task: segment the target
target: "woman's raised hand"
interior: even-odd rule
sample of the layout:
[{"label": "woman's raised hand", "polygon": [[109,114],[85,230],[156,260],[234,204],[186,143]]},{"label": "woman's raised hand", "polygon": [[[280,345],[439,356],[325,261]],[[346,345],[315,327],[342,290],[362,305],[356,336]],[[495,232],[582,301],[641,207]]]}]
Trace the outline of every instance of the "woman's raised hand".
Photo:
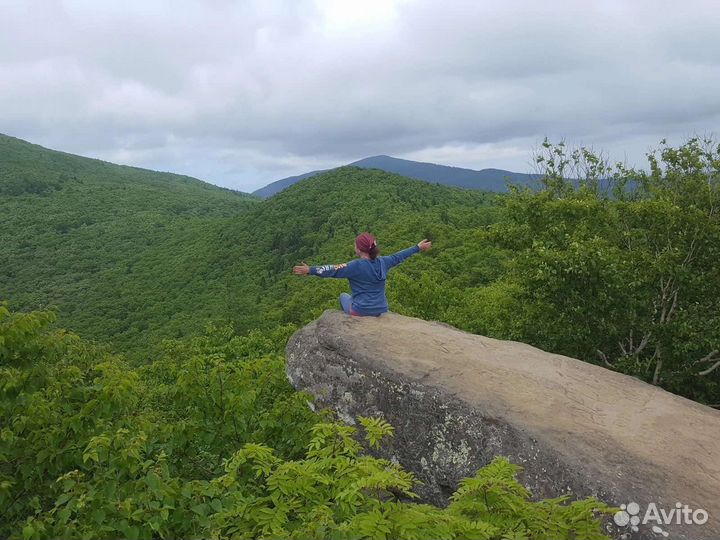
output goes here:
[{"label": "woman's raised hand", "polygon": [[309,274],[309,267],[306,263],[302,262],[301,265],[297,265],[293,267],[293,273],[296,274],[302,275]]},{"label": "woman's raised hand", "polygon": [[426,251],[432,248],[432,242],[427,239],[423,240],[417,244],[421,251]]}]

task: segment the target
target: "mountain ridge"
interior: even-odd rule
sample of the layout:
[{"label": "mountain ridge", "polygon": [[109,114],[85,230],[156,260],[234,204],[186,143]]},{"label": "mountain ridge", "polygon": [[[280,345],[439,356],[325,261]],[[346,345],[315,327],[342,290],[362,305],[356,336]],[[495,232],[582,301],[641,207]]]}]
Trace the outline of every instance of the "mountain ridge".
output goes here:
[{"label": "mountain ridge", "polygon": [[[98,158],[85,156],[46,147],[8,134],[0,133],[0,162],[7,166],[12,164],[25,166],[30,153],[34,159],[42,161],[42,163],[70,167],[81,171],[93,166],[143,175],[153,176],[167,180],[178,181],[188,184],[194,184],[204,189],[221,192],[231,193],[240,197],[254,199],[249,193],[217,185],[212,183],[189,175],[167,171],[161,171],[133,165],[120,164]],[[18,160],[19,155],[25,159]],[[70,172],[66,170],[62,172]]]},{"label": "mountain ridge", "polygon": [[[368,169],[378,169],[386,172],[399,174],[414,179],[449,186],[496,192],[507,192],[506,180],[526,185],[531,185],[539,179],[540,175],[514,172],[502,169],[490,168],[479,170],[404,159],[382,154],[361,159],[344,165]],[[267,198],[300,181],[336,169],[332,168],[312,171],[278,180],[252,192],[252,194],[263,198]]]}]

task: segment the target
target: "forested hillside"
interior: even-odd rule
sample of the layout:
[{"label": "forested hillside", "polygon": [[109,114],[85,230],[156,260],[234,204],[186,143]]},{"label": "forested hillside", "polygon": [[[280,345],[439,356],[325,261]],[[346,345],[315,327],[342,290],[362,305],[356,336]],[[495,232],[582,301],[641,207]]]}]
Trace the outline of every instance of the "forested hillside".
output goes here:
[{"label": "forested hillside", "polygon": [[449,246],[456,231],[476,228],[493,218],[486,208],[496,196],[437,186],[378,171],[343,168],[303,182],[270,200],[261,201],[186,177],[124,167],[52,151],[4,136],[0,153],[0,187],[6,195],[0,203],[0,257],[8,262],[0,268],[0,291],[13,309],[53,308],[59,313],[60,323],[76,332],[109,343],[115,350],[142,356],[163,338],[190,335],[210,321],[232,321],[240,331],[287,322],[304,323],[335,303],[333,296],[344,284],[315,284],[299,282],[288,271],[300,258],[333,262],[353,256],[353,236],[365,229],[377,231],[384,252],[414,244],[418,235],[435,235],[442,246]]},{"label": "forested hillside", "polygon": [[224,225],[259,202],[247,195],[219,188],[192,178],[122,166],[45,149],[14,138],[0,135],[0,296],[17,309],[55,308],[60,314],[62,323],[85,336],[111,342],[119,350],[130,349],[160,336],[180,336],[192,331],[206,319],[214,316],[223,293],[218,290],[219,277],[208,263],[214,249],[214,239]]}]

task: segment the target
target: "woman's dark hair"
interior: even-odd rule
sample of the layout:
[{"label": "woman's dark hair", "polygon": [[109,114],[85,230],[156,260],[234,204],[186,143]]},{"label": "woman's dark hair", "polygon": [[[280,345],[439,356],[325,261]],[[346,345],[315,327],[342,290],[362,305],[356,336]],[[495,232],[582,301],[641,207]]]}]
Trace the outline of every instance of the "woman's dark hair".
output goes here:
[{"label": "woman's dark hair", "polygon": [[376,243],[375,245],[372,245],[369,252],[368,253],[370,257],[371,260],[375,260],[379,253],[379,249]]}]

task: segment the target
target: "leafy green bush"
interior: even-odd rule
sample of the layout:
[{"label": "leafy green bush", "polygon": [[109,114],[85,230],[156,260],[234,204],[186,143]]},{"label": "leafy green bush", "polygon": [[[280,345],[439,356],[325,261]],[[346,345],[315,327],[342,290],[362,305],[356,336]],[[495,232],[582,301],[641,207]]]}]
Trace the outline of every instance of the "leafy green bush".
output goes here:
[{"label": "leafy green bush", "polygon": [[278,343],[272,340],[288,336],[289,327],[264,336],[254,333],[244,337],[235,336],[226,329],[210,328],[206,335],[182,342],[167,342],[167,352],[145,368],[132,369],[123,359],[61,330],[47,329],[55,316],[49,312],[12,313],[0,305],[0,504],[3,508],[0,536],[16,535],[22,522],[26,522],[23,534],[40,537],[115,536],[136,537],[140,530],[173,530],[167,520],[193,521],[167,507],[175,505],[162,490],[170,486],[181,487],[194,479],[209,479],[223,471],[223,462],[241,445],[254,440],[275,445],[282,456],[295,457],[304,451],[310,426],[318,419],[306,406],[308,396],[295,392],[285,378],[283,360],[277,355]]}]

